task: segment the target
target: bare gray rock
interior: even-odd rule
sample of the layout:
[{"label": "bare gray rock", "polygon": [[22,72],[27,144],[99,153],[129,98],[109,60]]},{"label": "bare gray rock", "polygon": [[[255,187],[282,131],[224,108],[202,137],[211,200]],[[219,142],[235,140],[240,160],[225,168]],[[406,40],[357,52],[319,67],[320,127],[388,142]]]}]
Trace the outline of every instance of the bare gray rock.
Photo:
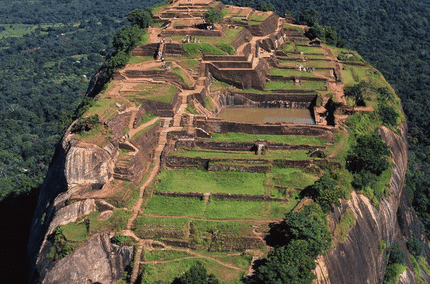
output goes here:
[{"label": "bare gray rock", "polygon": [[48,269],[45,272],[42,283],[66,283],[70,284],[75,283],[92,283],[96,282],[103,283],[112,283],[120,280],[126,266],[132,261],[133,253],[133,247],[123,246],[122,247],[111,243],[110,240],[114,233],[101,233],[93,236],[83,245],[66,257],[61,259],[56,262]]}]

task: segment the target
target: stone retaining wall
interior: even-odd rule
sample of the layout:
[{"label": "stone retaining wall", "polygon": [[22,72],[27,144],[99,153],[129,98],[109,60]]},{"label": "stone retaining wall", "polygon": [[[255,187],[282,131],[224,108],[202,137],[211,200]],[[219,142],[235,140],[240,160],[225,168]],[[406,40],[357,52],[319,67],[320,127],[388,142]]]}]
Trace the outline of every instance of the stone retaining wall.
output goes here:
[{"label": "stone retaining wall", "polygon": [[219,55],[203,55],[203,60],[206,61],[231,61],[229,62],[236,61],[247,61],[247,57],[245,56],[239,56],[231,55],[233,56]]},{"label": "stone retaining wall", "polygon": [[168,104],[160,102],[155,101],[143,100],[142,103],[142,107],[147,111],[157,116],[164,117],[173,117],[174,115],[173,109],[171,104]]},{"label": "stone retaining wall", "polygon": [[151,43],[153,44],[148,44],[140,46],[135,47],[131,52],[133,56],[150,56],[155,58],[155,57],[157,54],[159,48],[159,44],[157,43]]},{"label": "stone retaining wall", "polygon": [[217,133],[240,132],[251,134],[285,135],[292,135],[315,136],[328,140],[333,140],[333,130],[328,127],[318,126],[311,126],[275,123],[271,124],[256,124],[246,123],[230,122],[217,119],[208,119],[200,117],[195,117],[193,123],[195,127],[201,128],[207,132],[212,133]]},{"label": "stone retaining wall", "polygon": [[210,63],[206,64],[208,72],[216,79],[239,87],[243,89],[249,89],[253,88],[261,90],[264,90],[265,85],[266,81],[266,77],[269,73],[269,65],[265,59],[260,59],[259,63],[255,69],[251,69],[233,70],[235,69],[227,70],[220,70],[214,65]]},{"label": "stone retaining wall", "polygon": [[[256,142],[238,142],[216,141],[209,141],[198,139],[193,140],[179,140],[175,142],[175,148],[177,149],[185,147],[188,148],[193,148],[198,147],[204,149],[216,150],[233,151],[256,151],[257,149]],[[270,143],[266,142],[266,146],[265,149],[270,151],[271,150],[309,150],[311,151],[321,149],[325,149],[325,147],[318,146],[300,145],[292,145],[281,143]]]},{"label": "stone retaining wall", "polygon": [[232,41],[230,44],[236,49],[242,45],[243,44],[250,41],[252,38],[252,34],[247,28],[243,28],[239,33]]},{"label": "stone retaining wall", "polygon": [[185,56],[186,54],[186,53],[183,48],[183,46],[182,44],[170,43],[166,43],[165,45],[164,52],[163,56],[174,56],[172,57]]},{"label": "stone retaining wall", "polygon": [[130,166],[133,185],[137,185],[140,181],[142,177],[144,172],[146,172],[151,164],[155,154],[155,150],[158,145],[159,135],[160,135],[158,131],[161,125],[160,123],[154,127],[137,138],[132,144],[139,149],[139,152],[131,159]]},{"label": "stone retaining wall", "polygon": [[277,27],[278,27],[278,21],[279,17],[276,13],[272,13],[269,17],[266,18],[262,24],[256,25],[248,25],[247,28],[254,36],[264,36],[269,34],[275,32]]},{"label": "stone retaining wall", "polygon": [[286,108],[303,109],[307,109],[315,105],[316,99],[316,95],[295,95],[283,94],[263,95],[248,93],[219,93],[218,96],[218,103],[223,107],[238,107],[261,108]]},{"label": "stone retaining wall", "polygon": [[219,69],[251,69],[252,67],[252,62],[242,61],[217,61],[210,63],[214,66]]}]

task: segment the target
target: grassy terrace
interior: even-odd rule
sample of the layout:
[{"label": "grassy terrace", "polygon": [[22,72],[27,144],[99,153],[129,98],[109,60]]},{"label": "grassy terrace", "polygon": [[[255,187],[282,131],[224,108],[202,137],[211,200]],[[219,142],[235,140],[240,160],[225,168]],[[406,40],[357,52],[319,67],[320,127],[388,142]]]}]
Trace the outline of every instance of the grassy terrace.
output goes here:
[{"label": "grassy terrace", "polygon": [[[223,37],[197,37],[200,41],[200,43],[211,44],[211,45],[223,43],[226,44],[230,44],[233,40],[240,32],[243,28],[241,27],[237,27],[239,28],[232,28],[224,30],[225,34]],[[185,36],[174,36],[173,35],[172,40],[181,42],[184,37],[185,39]]]},{"label": "grassy terrace", "polygon": [[270,71],[270,75],[280,76],[287,77],[293,76],[312,77],[316,77],[313,72],[308,72],[296,70],[289,69],[285,69],[271,68]]},{"label": "grassy terrace", "polygon": [[188,270],[198,261],[202,262],[207,269],[208,274],[212,273],[223,283],[239,283],[240,279],[242,275],[242,271],[226,267],[210,259],[202,258],[194,257],[196,258],[189,258],[177,260],[166,263],[151,264],[145,265],[145,269],[142,275],[142,279],[149,279],[156,282],[144,282],[147,283],[171,283],[174,279],[174,278]]},{"label": "grassy terrace", "polygon": [[155,185],[156,190],[176,192],[203,192],[240,194],[255,195],[264,195],[265,191],[264,185],[265,179],[265,173],[233,172],[211,172],[203,170],[191,169],[181,169],[179,170],[164,170],[157,178],[161,181]]},{"label": "grassy terrace", "polygon": [[280,159],[301,160],[312,159],[307,156],[308,150],[288,150],[268,151],[265,155],[259,156],[255,155],[255,153],[250,151],[231,151],[213,150],[197,148],[193,148],[191,149],[180,149],[177,151],[169,153],[170,155],[186,157],[195,157],[210,158],[233,159],[272,159]]},{"label": "grassy terrace", "polygon": [[312,90],[323,91],[327,90],[327,88],[325,84],[325,82],[319,81],[303,81],[299,84],[295,84],[294,82],[290,81],[272,81],[266,83],[266,90]]},{"label": "grassy terrace", "polygon": [[243,142],[253,142],[260,139],[267,140],[265,141],[276,143],[283,143],[293,145],[300,145],[323,146],[327,144],[327,141],[322,140],[321,138],[310,136],[304,136],[282,135],[256,135],[244,133],[236,132],[231,132],[227,133],[213,133],[210,140],[215,141]]},{"label": "grassy terrace", "polygon": [[219,172],[211,172],[199,169],[189,169],[165,170],[158,176],[159,182],[155,185],[155,189],[161,191],[174,192],[229,193],[234,194],[257,195],[264,195],[279,198],[284,198],[295,199],[297,194],[304,188],[312,184],[319,177],[319,173],[310,173],[298,168],[278,168],[274,167],[267,173],[256,173],[227,171]]},{"label": "grassy terrace", "polygon": [[137,106],[140,105],[142,100],[146,100],[157,101],[170,104],[173,100],[176,91],[176,87],[172,85],[164,84],[156,84],[144,83],[133,87],[132,89],[126,90],[121,90],[120,92],[121,96],[126,98]]},{"label": "grassy terrace", "polygon": [[296,45],[297,52],[304,52],[305,54],[308,53],[313,53],[324,54],[324,50],[320,47],[306,46],[300,45]]},{"label": "grassy terrace", "polygon": [[281,219],[285,214],[293,209],[299,201],[293,202],[259,201],[218,200],[213,198],[208,204],[199,199],[182,197],[171,197],[154,195],[145,209],[145,213],[153,215],[166,216],[183,216],[215,220],[219,219],[245,219],[249,220],[256,219]]}]

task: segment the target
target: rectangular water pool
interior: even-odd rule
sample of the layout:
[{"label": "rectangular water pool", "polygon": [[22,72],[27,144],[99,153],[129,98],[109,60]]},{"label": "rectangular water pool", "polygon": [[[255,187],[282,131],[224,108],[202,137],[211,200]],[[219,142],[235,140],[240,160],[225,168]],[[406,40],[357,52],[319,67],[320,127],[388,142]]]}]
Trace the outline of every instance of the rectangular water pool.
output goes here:
[{"label": "rectangular water pool", "polygon": [[299,109],[277,108],[225,108],[219,113],[218,117],[228,121],[250,123],[257,123],[268,122],[283,123],[306,124],[315,124],[315,122],[311,115],[310,111],[307,109]]}]

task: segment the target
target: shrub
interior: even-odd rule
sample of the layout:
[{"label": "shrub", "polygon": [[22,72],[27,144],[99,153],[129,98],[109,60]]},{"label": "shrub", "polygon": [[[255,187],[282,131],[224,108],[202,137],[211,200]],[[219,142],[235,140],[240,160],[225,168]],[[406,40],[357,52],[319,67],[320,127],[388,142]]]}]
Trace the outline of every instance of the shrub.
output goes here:
[{"label": "shrub", "polygon": [[357,106],[365,106],[365,100],[369,100],[371,99],[371,95],[375,93],[376,91],[374,87],[368,83],[364,82],[366,81],[361,81],[360,83],[350,88],[346,88],[345,91],[345,96],[354,98],[356,107]]},{"label": "shrub", "polygon": [[407,242],[407,247],[410,253],[416,257],[418,258],[419,257],[424,254],[424,244],[419,240],[412,236]]},{"label": "shrub", "polygon": [[289,245],[276,248],[269,252],[268,258],[257,264],[256,272],[253,279],[255,283],[312,283],[314,276],[312,272],[316,267],[314,259],[311,255],[309,249],[307,242],[304,240],[293,240]]},{"label": "shrub", "polygon": [[378,176],[382,174],[390,165],[388,159],[390,156],[390,151],[387,145],[383,142],[381,138],[376,131],[370,134],[362,136],[357,139],[356,145],[353,146],[347,158],[347,169],[354,174],[364,171],[366,171]]},{"label": "shrub", "polygon": [[311,186],[311,197],[319,204],[320,204],[323,211],[327,213],[330,212],[332,203],[337,204],[335,205],[340,206],[339,198],[343,198],[343,193],[337,185],[337,181],[329,174],[325,174],[317,181]]},{"label": "shrub", "polygon": [[382,241],[379,241],[378,245],[378,249],[379,253],[381,253],[385,250],[386,246],[386,244],[384,240],[380,240]]},{"label": "shrub", "polygon": [[210,8],[207,13],[206,16],[207,21],[212,24],[217,23],[223,22],[222,21],[224,17],[224,14],[220,11],[217,10],[213,8]]},{"label": "shrub", "polygon": [[393,106],[389,105],[386,103],[380,103],[379,106],[378,114],[379,114],[383,123],[387,126],[393,126],[397,125],[397,121],[399,116],[398,112],[395,110]]},{"label": "shrub", "polygon": [[406,259],[406,255],[399,243],[395,242],[394,242],[393,246],[390,248],[388,252],[389,256],[388,263],[391,264],[404,264]]},{"label": "shrub", "polygon": [[286,214],[284,220],[277,224],[271,224],[269,234],[266,238],[266,244],[277,247],[287,245],[294,240],[305,240],[308,244],[310,255],[315,256],[323,253],[330,247],[331,241],[330,233],[327,228],[327,222],[326,217],[319,206],[314,205],[312,206],[306,206],[302,211],[296,212],[290,212]]},{"label": "shrub", "polygon": [[123,246],[124,245],[126,240],[126,236],[123,235],[119,233],[116,233],[111,239],[111,243],[121,246]]},{"label": "shrub", "polygon": [[220,283],[213,274],[207,274],[207,270],[206,269],[201,262],[198,262],[193,266],[181,276],[179,278],[175,278],[172,284],[218,284]]}]

